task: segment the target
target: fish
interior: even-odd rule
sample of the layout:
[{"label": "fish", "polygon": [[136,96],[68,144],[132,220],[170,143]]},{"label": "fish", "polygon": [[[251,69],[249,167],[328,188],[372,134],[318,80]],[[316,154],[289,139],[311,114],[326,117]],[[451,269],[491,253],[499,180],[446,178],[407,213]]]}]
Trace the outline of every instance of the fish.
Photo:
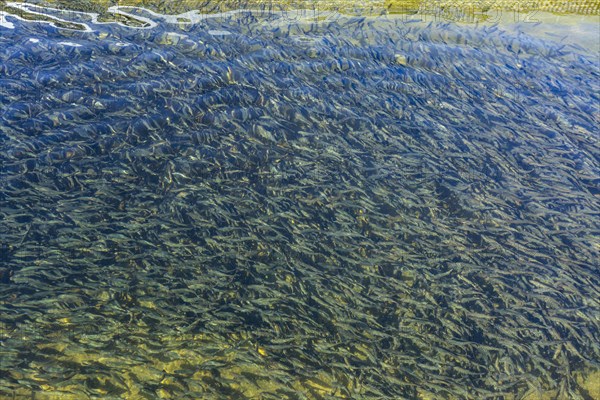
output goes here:
[{"label": "fish", "polygon": [[[496,26],[488,27],[325,14],[320,21],[293,14],[240,12],[201,16],[194,12],[168,17],[138,7],[119,8],[119,23],[101,23],[81,13],[71,19],[94,29],[84,35],[26,22],[0,37],[0,186],[1,252],[2,321],[8,328],[2,345],[10,354],[5,364],[21,385],[76,393],[157,395],[142,382],[146,377],[172,397],[264,397],[467,398],[523,397],[534,387],[568,396],[580,391],[566,365],[582,374],[598,356],[594,262],[598,255],[594,179],[598,149],[592,140],[595,63],[590,56]],[[77,380],[65,387],[58,377],[76,370],[86,389]],[[127,14],[155,27],[127,26]],[[67,12],[48,11],[49,15],[69,19]],[[97,362],[90,365],[89,349]]]}]

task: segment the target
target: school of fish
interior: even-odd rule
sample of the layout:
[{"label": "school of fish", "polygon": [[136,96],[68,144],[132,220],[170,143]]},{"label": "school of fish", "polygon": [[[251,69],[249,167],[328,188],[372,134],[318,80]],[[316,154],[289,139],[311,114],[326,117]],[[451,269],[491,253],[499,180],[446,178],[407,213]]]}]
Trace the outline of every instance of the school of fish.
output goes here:
[{"label": "school of fish", "polygon": [[68,27],[51,23],[67,20],[63,11],[12,3],[11,8],[46,14],[44,23],[3,15],[0,36],[0,396],[72,399],[94,398],[437,399],[592,399],[594,388],[587,385],[600,366],[600,159],[599,62],[582,48],[505,31],[499,26],[476,26],[328,14],[323,18],[292,18],[291,14],[243,11],[193,21],[191,16],[170,22],[145,9],[125,8],[121,14],[139,24],[99,22],[88,14],[71,14]]}]

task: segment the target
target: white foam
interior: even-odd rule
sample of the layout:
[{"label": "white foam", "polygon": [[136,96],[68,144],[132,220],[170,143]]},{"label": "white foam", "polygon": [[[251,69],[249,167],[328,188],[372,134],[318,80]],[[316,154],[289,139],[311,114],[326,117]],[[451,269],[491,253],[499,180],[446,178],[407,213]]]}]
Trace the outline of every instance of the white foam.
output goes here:
[{"label": "white foam", "polygon": [[[17,15],[5,13],[20,20],[27,22],[32,22],[45,23],[57,27],[53,22],[73,23],[82,26],[84,32],[91,32],[95,31],[90,26],[83,22],[77,21],[70,21],[62,19],[44,12],[44,10],[59,12],[64,12],[65,10],[49,7],[43,7],[25,3],[15,2],[7,2],[5,5],[22,10],[29,13],[46,17],[51,20],[31,20],[23,18]],[[148,26],[138,27],[134,27],[140,29],[145,29],[157,27],[157,23],[147,18],[137,16],[121,11],[122,7],[114,6],[108,8],[108,12],[121,14],[142,22],[146,23]],[[135,28],[125,24],[119,22],[112,22],[114,21],[104,22],[98,21],[99,14],[86,12],[69,10],[69,13],[83,16],[90,20],[91,24],[115,24],[131,28]],[[15,26],[11,23],[6,21],[3,13],[0,13],[0,26],[5,26],[12,29]],[[68,28],[61,28],[66,29],[73,30]]]},{"label": "white foam", "polygon": [[[133,10],[138,10],[156,19],[161,20],[168,24],[181,25],[192,25],[209,19],[228,18],[241,14],[250,13],[264,13],[264,10],[252,9],[240,9],[211,14],[202,13],[198,10],[193,10],[177,15],[161,14],[142,7],[128,6],[112,6],[107,9],[108,13],[119,14],[145,24],[145,26],[133,26],[117,21],[110,21],[106,22],[98,21],[99,14],[87,12],[68,10],[69,14],[80,16],[87,21],[71,21],[59,18],[48,12],[64,13],[66,10],[49,7],[43,7],[26,3],[8,1],[5,5],[44,17],[48,20],[29,20],[16,15],[4,12],[0,14],[0,26],[13,29],[15,25],[5,20],[5,15],[9,15],[22,21],[44,23],[56,27],[55,22],[76,24],[82,27],[84,32],[91,32],[95,31],[86,23],[97,24],[115,24],[129,28],[138,29],[150,29],[159,25],[155,20],[135,14]],[[292,20],[313,19],[317,16],[324,18],[329,18],[338,14],[334,12],[298,9],[283,11],[268,11],[272,15],[280,15],[284,17],[278,22],[270,20],[269,25],[285,24]],[[229,35],[232,33],[224,30],[209,30],[208,34],[219,36]],[[60,28],[66,29],[74,30],[69,28]]]},{"label": "white foam", "polygon": [[6,16],[7,14],[3,12],[0,12],[0,27],[3,27],[9,29],[14,29],[14,24],[6,20]]},{"label": "white foam", "polygon": [[40,40],[35,38],[31,38],[30,37],[29,42],[35,43],[39,43],[40,41]]},{"label": "white foam", "polygon": [[[155,24],[152,20],[124,11],[125,10],[138,10],[155,18],[163,20],[168,24],[183,25],[191,25],[211,19],[226,18],[248,13],[257,14],[264,14],[266,10],[254,9],[239,9],[227,11],[219,13],[202,13],[198,10],[193,10],[183,13],[175,15],[163,14],[141,7],[131,6],[113,6],[108,9],[111,12],[117,12],[135,19],[143,20]],[[269,15],[279,15],[289,22],[290,19],[295,20],[304,18],[311,19],[318,17],[329,17],[339,15],[336,11],[323,11],[307,9],[296,9],[294,10],[275,11],[273,10],[269,11]]]},{"label": "white foam", "polygon": [[[243,9],[229,11],[220,13],[208,14],[201,13],[197,10],[192,10],[181,14],[175,15],[161,14],[142,7],[128,6],[114,6],[109,8],[109,11],[113,12],[117,11],[120,13],[134,18],[141,19],[142,17],[121,11],[125,9],[139,10],[152,16],[152,17],[159,18],[170,24],[178,24],[189,25],[204,21],[205,19],[228,17],[238,14],[244,13],[259,12],[259,10]],[[188,20],[183,22],[182,19]]]},{"label": "white foam", "polygon": [[[11,7],[16,8],[34,15],[38,15],[46,17],[50,19],[50,21],[46,20],[32,20],[26,19],[14,14],[8,14],[13,17],[26,22],[32,22],[43,23],[48,24],[52,26],[57,27],[53,22],[74,23],[83,27],[83,31],[88,32],[92,32],[91,28],[85,24],[80,22],[75,22],[66,20],[49,15],[38,10],[46,9],[60,11],[60,10],[48,7],[42,7],[34,6],[26,3],[8,2],[7,1],[6,5]],[[72,11],[72,13],[77,14],[87,14],[80,12]],[[68,28],[60,28],[62,29],[75,30]]]}]

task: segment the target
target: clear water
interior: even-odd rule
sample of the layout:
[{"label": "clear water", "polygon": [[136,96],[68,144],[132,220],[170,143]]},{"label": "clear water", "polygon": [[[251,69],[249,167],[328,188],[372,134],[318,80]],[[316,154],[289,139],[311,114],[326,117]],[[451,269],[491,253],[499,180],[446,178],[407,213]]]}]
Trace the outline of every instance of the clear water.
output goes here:
[{"label": "clear water", "polygon": [[[592,50],[497,26],[462,25],[395,18],[358,18],[331,14],[317,20],[305,13],[237,12],[180,23],[140,9],[127,9],[147,28],[101,23],[85,13],[68,16],[84,30],[69,30],[4,15],[0,32],[0,394],[5,397],[80,398],[448,399],[593,398],[593,374],[600,362],[598,263],[600,248],[599,62]],[[44,11],[66,20],[59,11]]]}]

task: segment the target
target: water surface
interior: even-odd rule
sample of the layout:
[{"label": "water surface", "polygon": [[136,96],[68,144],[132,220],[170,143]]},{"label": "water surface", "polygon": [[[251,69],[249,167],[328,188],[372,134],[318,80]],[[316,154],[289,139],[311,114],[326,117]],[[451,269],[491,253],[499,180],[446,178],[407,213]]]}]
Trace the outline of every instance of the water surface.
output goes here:
[{"label": "water surface", "polygon": [[1,331],[0,394],[11,397],[61,398],[474,399],[593,398],[600,358],[598,283],[600,188],[598,58],[587,46],[502,25],[462,25],[449,22],[342,16],[240,11],[208,17],[180,16],[179,21],[140,9],[120,9],[140,22],[136,27],[98,21],[94,16],[45,9],[44,14],[79,25],[72,29],[5,16],[0,27],[0,307]]}]

